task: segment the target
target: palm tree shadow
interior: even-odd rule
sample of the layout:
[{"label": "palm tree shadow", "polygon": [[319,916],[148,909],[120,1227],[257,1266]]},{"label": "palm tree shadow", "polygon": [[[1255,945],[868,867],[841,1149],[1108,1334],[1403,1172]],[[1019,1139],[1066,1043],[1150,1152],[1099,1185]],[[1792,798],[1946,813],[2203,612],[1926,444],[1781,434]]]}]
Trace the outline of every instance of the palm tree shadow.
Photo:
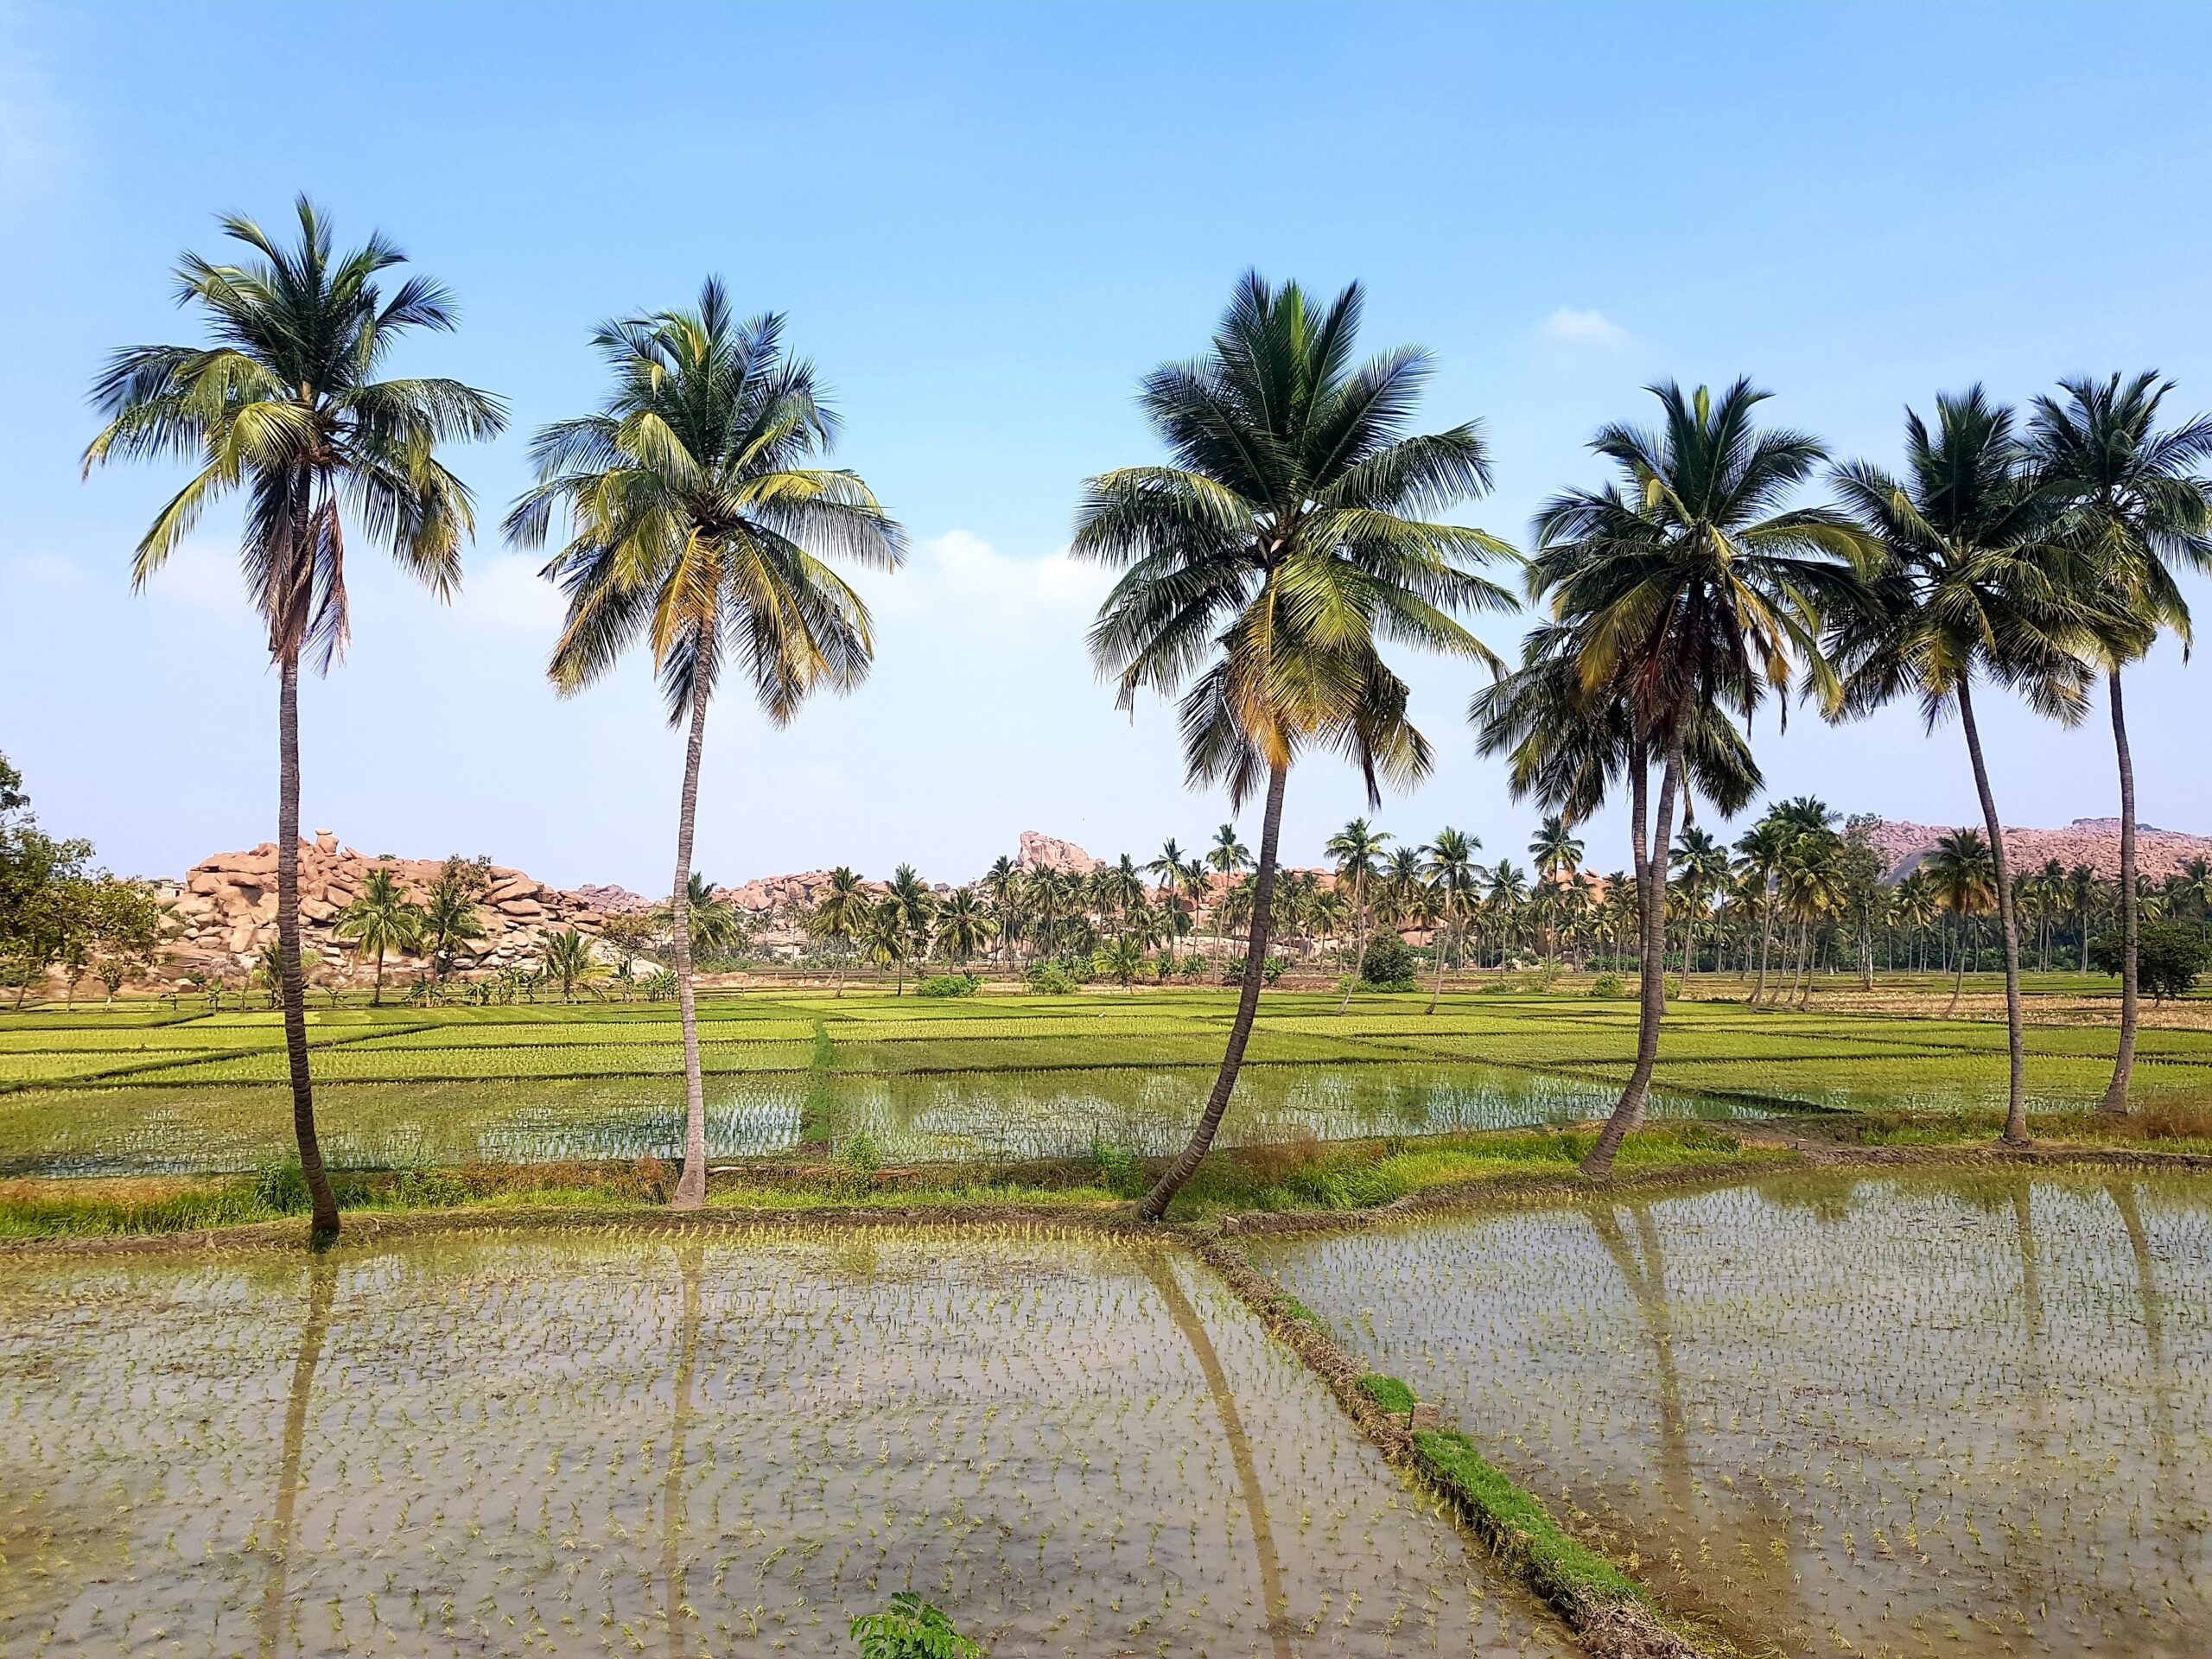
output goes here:
[{"label": "palm tree shadow", "polygon": [[1160,1294],[1175,1325],[1191,1347],[1205,1376],[1236,1466],[1257,1556],[1267,1629],[1274,1659],[1293,1659],[1289,1616],[1280,1560],[1251,1446],[1233,1395],[1211,1338],[1161,1254],[1147,1250],[1142,1254],[1145,1272]]},{"label": "palm tree shadow", "polygon": [[289,1602],[289,1578],[305,1439],[314,1385],[324,1347],[337,1279],[338,1262],[327,1253],[317,1252],[310,1257],[308,1303],[289,1391],[276,1501],[267,1548],[268,1567],[258,1622],[258,1649],[264,1659],[274,1659],[281,1646]]}]

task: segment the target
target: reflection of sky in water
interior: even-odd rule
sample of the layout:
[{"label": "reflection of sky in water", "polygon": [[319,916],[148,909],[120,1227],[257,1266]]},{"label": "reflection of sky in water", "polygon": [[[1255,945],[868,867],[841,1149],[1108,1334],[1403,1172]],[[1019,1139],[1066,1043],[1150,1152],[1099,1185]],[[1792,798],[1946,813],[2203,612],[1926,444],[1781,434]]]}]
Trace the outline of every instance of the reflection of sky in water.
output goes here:
[{"label": "reflection of sky in water", "polygon": [[0,1265],[0,1478],[10,1496],[0,1560],[0,1652],[124,1653],[168,1648],[280,1656],[345,1651],[850,1655],[848,1622],[907,1586],[923,1590],[1001,1659],[1160,1651],[1280,1659],[1339,1652],[1564,1656],[1576,1650],[1560,1624],[1504,1582],[1358,1436],[1321,1386],[1199,1266],[1170,1249],[1038,1238],[883,1231],[639,1238],[543,1230],[340,1247],[327,1255],[170,1253]]},{"label": "reflection of sky in water", "polygon": [[2212,1650],[2212,1179],[2200,1177],[1914,1173],[1893,1178],[1791,1173],[1688,1196],[1525,1204],[1339,1236],[1256,1242],[1253,1253],[1370,1363],[1402,1376],[1515,1474],[1609,1530],[1659,1584],[1789,1651],[2196,1658]]},{"label": "reflection of sky in water", "polygon": [[[1194,1067],[829,1076],[724,1074],[706,1078],[709,1155],[719,1158],[770,1155],[799,1144],[810,1096],[836,1139],[866,1131],[889,1160],[1082,1155],[1101,1141],[1157,1155],[1182,1145],[1213,1075]],[[608,1077],[543,1082],[325,1084],[316,1089],[317,1112],[326,1159],[340,1167],[680,1156],[681,1079]],[[1618,1085],[1480,1064],[1253,1065],[1245,1069],[1221,1132],[1224,1145],[1561,1124],[1605,1115],[1617,1099]],[[249,1170],[290,1151],[289,1096],[282,1088],[207,1088],[49,1092],[36,1107],[18,1106],[2,1173],[81,1175]],[[1655,1116],[1750,1117],[1757,1109],[1725,1100],[1662,1093],[1651,1103]]]}]

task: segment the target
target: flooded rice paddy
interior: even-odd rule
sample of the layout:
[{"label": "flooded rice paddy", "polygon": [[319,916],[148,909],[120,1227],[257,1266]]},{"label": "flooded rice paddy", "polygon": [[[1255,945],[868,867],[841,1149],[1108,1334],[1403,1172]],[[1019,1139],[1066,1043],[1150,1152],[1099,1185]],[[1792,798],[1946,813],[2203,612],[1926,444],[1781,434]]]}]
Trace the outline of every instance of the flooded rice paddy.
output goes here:
[{"label": "flooded rice paddy", "polygon": [[[1180,1147],[1213,1077],[1210,1068],[1126,1067],[813,1076],[809,1071],[709,1075],[707,1084],[709,1153],[715,1158],[765,1156],[865,1132],[889,1161],[1081,1156],[1100,1141],[1159,1155]],[[383,1167],[680,1155],[683,1138],[680,1078],[617,1077],[539,1080],[327,1083],[315,1091],[325,1156],[339,1166]],[[292,1133],[289,1092],[278,1085],[119,1086],[0,1093],[0,1175],[99,1175],[244,1171],[287,1155]],[[1241,1079],[1222,1133],[1228,1145],[1573,1122],[1609,1111],[1618,1089],[1605,1082],[1495,1065],[1382,1063],[1250,1066]],[[1723,1118],[1758,1115],[1758,1107],[1731,1100],[1670,1093],[1654,1100],[1654,1115]]]},{"label": "flooded rice paddy", "polygon": [[550,1230],[346,1245],[327,1255],[176,1252],[0,1262],[0,1650],[10,1654],[848,1654],[847,1622],[911,1586],[999,1655],[1565,1655],[1564,1629],[1504,1583],[1355,1433],[1322,1389],[1192,1261],[1166,1248],[976,1232],[632,1234]]},{"label": "flooded rice paddy", "polygon": [[1536,1201],[1339,1236],[1262,1241],[1253,1254],[1363,1359],[1409,1382],[1498,1462],[1675,1600],[1789,1654],[2196,1656],[2212,1651],[2212,1180],[2197,1176],[1914,1173],[1878,1176],[1797,1173],[1680,1196]]}]

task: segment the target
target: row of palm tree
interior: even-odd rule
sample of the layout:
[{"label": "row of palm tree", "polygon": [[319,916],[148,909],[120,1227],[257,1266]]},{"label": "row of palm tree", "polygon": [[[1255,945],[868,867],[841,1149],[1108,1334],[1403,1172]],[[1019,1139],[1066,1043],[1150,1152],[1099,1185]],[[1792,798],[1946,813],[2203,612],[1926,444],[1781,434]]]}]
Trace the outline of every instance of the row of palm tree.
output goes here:
[{"label": "row of palm tree", "polygon": [[[1838,505],[1786,505],[1830,460],[1815,439],[1754,424],[1761,393],[1740,380],[1719,397],[1660,385],[1660,428],[1607,427],[1592,444],[1617,481],[1563,493],[1538,515],[1525,592],[1546,613],[1510,667],[1457,619],[1517,602],[1480,567],[1522,560],[1504,540],[1442,516],[1491,486],[1489,450],[1477,424],[1408,435],[1430,358],[1411,348],[1354,361],[1363,294],[1354,284],[1325,306],[1248,274],[1204,355],[1147,375],[1141,398],[1168,457],[1087,481],[1072,551],[1119,569],[1089,640],[1125,707],[1147,690],[1179,698],[1187,781],[1262,803],[1256,855],[1230,830],[1200,860],[1210,872],[1241,874],[1247,963],[1222,1065],[1188,1144],[1137,1207],[1156,1219],[1205,1155],[1243,1064],[1277,914],[1281,815],[1293,765],[1325,749],[1358,768],[1370,804],[1428,775],[1433,757],[1384,647],[1412,645],[1485,666],[1497,678],[1470,708],[1484,749],[1510,755],[1513,789],[1543,799],[1564,836],[1612,791],[1629,796],[1642,1015],[1635,1071],[1586,1168],[1601,1173],[1644,1111],[1662,1015],[1671,849],[1700,797],[1726,816],[1759,786],[1745,733],[1761,703],[1808,693],[1831,718],[1853,717],[1910,691],[1931,720],[1959,715],[1985,810],[2005,957],[2014,1079],[2007,1138],[2022,1139],[2018,907],[1976,725],[1975,684],[2018,690],[2046,714],[2078,719],[2093,675],[2105,677],[2121,770],[2123,926],[2136,936],[2133,802],[2121,678],[2162,630],[2188,626],[2175,569],[2212,564],[2212,496],[2196,473],[2212,449],[2212,423],[2160,429],[2158,378],[2067,383],[2063,399],[2039,399],[2024,432],[1978,391],[1940,400],[1935,432],[1910,417],[1903,478],[1857,464],[1831,468]],[[609,321],[592,337],[613,385],[597,410],[541,427],[531,445],[537,478],[503,524],[515,545],[542,549],[569,605],[548,672],[563,695],[581,691],[642,644],[686,741],[668,921],[683,1037],[687,1122],[678,1207],[704,1203],[706,1157],[690,918],[698,776],[712,696],[734,674],[772,724],[787,723],[813,692],[857,685],[874,655],[868,609],[829,562],[895,569],[905,537],[856,474],[823,465],[838,429],[811,365],[787,351],[779,315],[741,319],[713,279],[695,306]],[[219,497],[245,494],[244,565],[279,681],[278,955],[296,1134],[318,1236],[339,1225],[315,1133],[305,1033],[298,912],[299,668],[328,669],[346,643],[346,526],[449,597],[474,507],[440,451],[504,429],[504,402],[453,379],[381,377],[392,346],[410,331],[453,327],[448,296],[419,275],[383,289],[404,256],[380,235],[341,257],[323,217],[303,198],[289,247],[242,217],[221,221],[246,254],[236,264],[183,256],[177,285],[208,325],[203,343],[118,351],[93,388],[107,423],[86,451],[86,469],[111,460],[192,455],[200,469],[158,514],[137,550],[142,586]],[[1440,926],[1454,938],[1474,910],[1472,845],[1424,855],[1453,868],[1439,890]],[[875,950],[910,950],[925,908],[890,895],[874,903]],[[2110,1107],[2124,1110],[2137,1003],[2131,965]]]}]

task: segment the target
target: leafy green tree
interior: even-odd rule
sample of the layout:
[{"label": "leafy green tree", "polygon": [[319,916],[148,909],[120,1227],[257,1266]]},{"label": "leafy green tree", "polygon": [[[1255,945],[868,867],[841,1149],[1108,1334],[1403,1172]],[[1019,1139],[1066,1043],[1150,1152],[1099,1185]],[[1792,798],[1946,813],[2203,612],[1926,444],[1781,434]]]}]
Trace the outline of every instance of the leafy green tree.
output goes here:
[{"label": "leafy green tree", "polygon": [[1450,612],[1510,603],[1468,565],[1510,551],[1481,531],[1433,521],[1426,515],[1488,489],[1488,454],[1471,425],[1425,436],[1405,436],[1405,423],[1430,365],[1425,353],[1405,349],[1352,366],[1362,296],[1356,285],[1319,309],[1294,283],[1278,289],[1248,274],[1203,358],[1158,368],[1144,382],[1143,406],[1170,453],[1168,464],[1128,467],[1090,480],[1071,550],[1122,569],[1090,634],[1094,660],[1116,677],[1125,708],[1144,690],[1180,698],[1188,781],[1226,785],[1234,807],[1258,791],[1264,798],[1245,975],[1222,1067],[1188,1143],[1136,1207],[1141,1219],[1158,1220],[1210,1147],[1243,1060],[1267,957],[1283,796],[1293,762],[1312,747],[1332,748],[1357,765],[1376,804],[1382,783],[1413,784],[1429,770],[1428,747],[1406,716],[1409,690],[1382,658],[1382,645],[1398,642],[1493,661]]},{"label": "leafy green tree", "polygon": [[305,1026],[298,907],[298,675],[302,657],[326,671],[348,638],[344,507],[351,509],[357,533],[389,548],[404,569],[445,598],[459,585],[461,547],[474,524],[467,490],[435,457],[441,443],[495,436],[505,422],[500,400],[448,378],[375,379],[397,340],[413,329],[450,329],[454,315],[445,290],[418,276],[386,296],[375,279],[405,257],[378,234],[353,252],[334,256],[329,225],[304,196],[297,201],[298,243],[282,247],[249,218],[226,217],[222,230],[252,256],[242,264],[213,264],[188,252],[175,271],[180,299],[199,306],[211,337],[200,346],[136,346],[116,353],[95,383],[92,398],[108,422],[84,453],[85,471],[110,461],[198,455],[201,468],[160,512],[137,549],[133,586],[143,588],[218,498],[242,490],[248,499],[241,562],[279,678],[279,759],[276,931],[296,1134],[316,1236],[334,1235],[340,1220],[316,1139]]},{"label": "leafy green tree", "polygon": [[540,968],[544,979],[558,986],[563,1003],[572,1001],[575,989],[606,976],[608,970],[594,951],[593,940],[573,927],[549,933],[541,944]]},{"label": "leafy green tree", "polygon": [[57,840],[38,829],[20,772],[0,755],[0,983],[15,991],[17,1008],[42,982],[52,966],[74,953],[84,954],[93,849],[88,840]]},{"label": "leafy green tree", "polygon": [[374,959],[376,969],[372,1006],[381,1006],[387,956],[421,949],[426,917],[421,907],[406,899],[391,868],[380,867],[369,872],[357,897],[334,918],[333,932],[339,940],[353,945],[362,959]]},{"label": "leafy green tree", "polygon": [[[2200,930],[2171,922],[2152,922],[2139,925],[2136,956],[2139,982],[2158,1002],[2187,995],[2207,965],[2208,948]],[[2116,976],[2125,972],[2127,953],[2125,933],[2102,935],[2089,944],[2090,963],[2101,972]]]},{"label": "leafy green tree", "polygon": [[163,925],[162,911],[151,883],[103,874],[93,881],[89,897],[88,933],[90,937],[92,971],[105,988],[110,1007],[123,982],[151,971],[158,957]]},{"label": "leafy green tree", "polygon": [[[2123,703],[2123,670],[2145,657],[2162,631],[2190,639],[2190,618],[2178,574],[2212,572],[2212,417],[2198,416],[2161,430],[2158,418],[2173,384],[2148,371],[2127,379],[2082,378],[2061,383],[2063,397],[2038,397],[2031,421],[2031,442],[2043,481],[2063,500],[2063,542],[2080,558],[2079,570],[2100,616],[2094,655],[2105,673],[2118,767],[2121,810],[2120,909],[2124,939],[2139,929],[2134,778]],[[2126,1115],[2136,1044],[2138,974],[2124,964],[2120,1032],[2114,1070],[2099,1110]]]},{"label": "leafy green tree", "polygon": [[[687,912],[700,766],[708,705],[725,669],[741,673],[771,724],[785,726],[818,686],[845,691],[862,680],[874,658],[871,618],[859,595],[823,561],[831,556],[889,570],[903,558],[903,535],[856,474],[810,465],[830,448],[836,427],[810,365],[785,351],[779,315],[739,321],[719,281],[708,280],[696,308],[605,323],[594,338],[616,386],[599,413],[543,427],[532,444],[538,480],[507,517],[507,532],[518,544],[543,545],[557,507],[566,507],[573,536],[544,569],[568,594],[569,614],[549,671],[564,695],[598,681],[633,642],[647,642],[674,726],[689,721],[671,906]],[[683,1210],[705,1203],[705,1122],[688,913],[678,913],[672,931],[685,1071],[685,1162],[672,1202]]]},{"label": "leafy green tree", "polygon": [[2004,955],[2010,1065],[2006,1142],[2025,1143],[2024,1021],[2020,988],[2019,930],[2005,843],[1978,725],[1973,686],[1982,678],[2019,694],[2037,713],[2070,725],[2085,712],[2089,616],[2050,551],[2052,495],[2030,471],[2012,414],[1974,386],[1963,394],[1939,396],[1935,429],[1907,410],[1904,474],[1897,478],[1866,462],[1839,467],[1835,477],[1844,501],[1878,540],[1883,556],[1863,603],[1835,613],[1829,639],[1842,680],[1827,710],[1833,719],[1855,718],[1908,695],[1916,699],[1928,727],[1958,715],[1984,820]]}]

